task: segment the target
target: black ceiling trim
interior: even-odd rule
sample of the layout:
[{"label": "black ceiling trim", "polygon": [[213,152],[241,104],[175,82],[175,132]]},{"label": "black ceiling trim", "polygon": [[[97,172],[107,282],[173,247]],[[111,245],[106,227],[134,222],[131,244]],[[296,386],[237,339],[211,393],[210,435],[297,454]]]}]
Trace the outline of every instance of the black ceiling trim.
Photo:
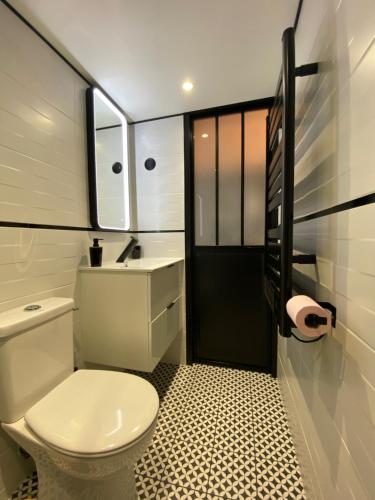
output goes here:
[{"label": "black ceiling trim", "polygon": [[303,216],[294,219],[294,224],[302,223],[311,220],[334,214],[344,211],[364,206],[370,204],[375,203],[375,193],[365,195],[343,203]]},{"label": "black ceiling trim", "polygon": [[6,0],[1,0],[2,3],[7,7],[26,25],[40,38],[64,61],[69,67],[89,85],[92,86],[92,81],[89,81],[70,61],[42,35],[23,15],[19,12]]},{"label": "black ceiling trim", "polygon": [[100,127],[96,128],[96,131],[105,130],[109,129],[122,127],[122,126],[120,123],[119,125],[115,125]]},{"label": "black ceiling trim", "polygon": [[90,79],[86,78],[62,53],[37,30],[21,13],[6,0],[0,0],[4,5],[43,41],[43,42],[47,44],[49,48],[69,66],[88,86],[92,86],[96,87],[123,113],[126,118],[127,116],[126,112],[118,104],[90,74]]},{"label": "black ceiling trim", "polygon": [[129,125],[133,125],[154,121],[171,118],[181,116],[183,116],[183,113],[176,113],[178,114],[174,114],[162,116],[151,118],[146,119],[137,121],[129,122]]},{"label": "black ceiling trim", "polygon": [[260,109],[271,108],[274,102],[274,97],[267,97],[265,98],[257,99],[249,101],[245,101],[226,105],[219,106],[211,108],[196,110],[190,112],[184,113],[194,118],[209,117],[213,115],[219,115],[237,113]]},{"label": "black ceiling trim", "polygon": [[129,125],[134,125],[147,122],[171,118],[181,116],[189,115],[193,117],[206,115],[210,116],[213,114],[221,114],[241,112],[244,108],[248,108],[248,110],[263,109],[268,107],[272,107],[274,101],[274,97],[268,97],[264,98],[254,100],[238,102],[233,104],[223,105],[211,108],[206,108],[198,110],[194,110],[176,114],[162,116],[131,122],[129,122]]},{"label": "black ceiling trim", "polygon": [[303,4],[303,0],[299,0],[299,1],[296,14],[294,24],[294,28],[296,32],[297,30],[299,21],[302,8]]},{"label": "black ceiling trim", "polygon": [[[86,78],[51,42],[49,42],[43,34],[39,31],[14,7],[10,4],[8,0],[0,0],[0,1],[45,43],[82,79],[90,86],[94,86],[101,90],[106,97],[126,116],[127,116],[126,112],[118,104],[101,86],[90,74],[90,79]],[[182,116],[189,113],[193,114],[195,113],[199,114],[204,113],[204,110],[193,110],[191,111],[156,117],[135,121],[128,121],[128,125],[133,125],[146,122]],[[235,106],[241,107],[249,103],[254,103],[264,101],[265,105],[264,106],[260,105],[259,107],[268,107],[267,99],[274,99],[272,98],[268,98],[250,101],[246,101],[212,108],[209,108],[209,112],[216,111],[225,113],[225,108],[229,108]],[[297,13],[297,15],[300,9],[300,4]],[[301,5],[303,0],[300,0]],[[296,20],[298,22],[297,17]]]}]

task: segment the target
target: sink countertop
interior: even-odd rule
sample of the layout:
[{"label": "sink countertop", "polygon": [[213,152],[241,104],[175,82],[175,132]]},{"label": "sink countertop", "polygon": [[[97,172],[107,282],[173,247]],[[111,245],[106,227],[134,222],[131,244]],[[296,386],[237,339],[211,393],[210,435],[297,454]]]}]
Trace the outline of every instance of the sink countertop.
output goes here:
[{"label": "sink countertop", "polygon": [[181,262],[185,259],[181,258],[142,258],[140,259],[130,259],[126,261],[125,266],[123,263],[109,262],[103,262],[102,267],[79,266],[79,271],[100,272],[104,272],[102,271],[111,272],[151,272],[158,269]]}]

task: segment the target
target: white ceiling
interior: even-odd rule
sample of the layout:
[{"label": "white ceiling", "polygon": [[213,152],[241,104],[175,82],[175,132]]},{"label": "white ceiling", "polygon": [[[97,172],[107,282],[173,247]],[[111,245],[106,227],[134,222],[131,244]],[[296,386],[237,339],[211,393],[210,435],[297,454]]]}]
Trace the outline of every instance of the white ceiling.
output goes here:
[{"label": "white ceiling", "polygon": [[[273,94],[281,62],[281,37],[283,29],[292,25],[299,0],[42,0],[11,0],[11,4],[22,14],[65,55],[99,83],[126,112],[131,119],[139,120],[265,97]],[[193,81],[195,86],[191,94],[185,94],[180,87],[185,79]]]}]

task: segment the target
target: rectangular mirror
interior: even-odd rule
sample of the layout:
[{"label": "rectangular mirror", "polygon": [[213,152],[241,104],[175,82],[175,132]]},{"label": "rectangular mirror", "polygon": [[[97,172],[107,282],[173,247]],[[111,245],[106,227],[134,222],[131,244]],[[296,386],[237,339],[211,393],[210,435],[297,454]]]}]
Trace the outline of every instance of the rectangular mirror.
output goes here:
[{"label": "rectangular mirror", "polygon": [[89,88],[86,92],[87,134],[90,205],[90,213],[91,223],[95,230],[106,229],[123,231],[130,229],[130,203],[129,180],[128,141],[128,127],[126,118],[120,109],[97,88]]}]

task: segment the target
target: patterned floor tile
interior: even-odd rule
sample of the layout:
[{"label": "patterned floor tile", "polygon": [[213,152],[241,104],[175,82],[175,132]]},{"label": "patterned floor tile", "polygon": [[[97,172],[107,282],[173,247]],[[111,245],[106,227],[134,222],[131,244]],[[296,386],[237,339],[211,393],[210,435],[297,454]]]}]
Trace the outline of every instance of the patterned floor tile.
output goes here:
[{"label": "patterned floor tile", "polygon": [[[243,499],[304,499],[303,486],[282,398],[277,381],[267,374],[200,364],[176,367],[170,364],[160,363],[153,373],[131,372],[151,382],[158,392],[160,399],[159,418],[152,443],[135,468],[139,499],[193,499],[222,500]],[[20,500],[37,497],[37,477],[35,472],[31,477],[26,479],[12,496],[12,500]]]},{"label": "patterned floor tile", "polygon": [[212,414],[203,413],[199,415],[195,414],[188,414],[181,420],[179,429],[176,434],[175,438],[176,442],[187,441],[193,441],[202,444],[202,445],[211,447],[214,442],[216,429],[216,420]]},{"label": "patterned floor tile", "polygon": [[232,451],[241,454],[245,454],[254,455],[254,439],[251,418],[241,419],[231,419],[233,420],[219,418],[217,422],[216,431],[214,442],[215,449],[220,449],[226,451]]},{"label": "patterned floor tile", "polygon": [[160,481],[144,476],[136,475],[136,487],[137,495],[139,500],[149,500],[153,499],[157,500],[161,500],[164,498],[163,494],[164,488]]},{"label": "patterned floor tile", "polygon": [[162,413],[161,411],[160,413],[156,427],[154,437],[154,439],[166,443],[174,440],[175,437],[179,430],[182,418],[182,414],[176,412],[170,411],[165,411]]},{"label": "patterned floor tile", "polygon": [[136,463],[135,468],[136,475],[137,474],[157,479],[161,479],[163,473],[172,450],[173,441],[166,441],[155,436],[151,444],[141,459]]},{"label": "patterned floor tile", "polygon": [[212,450],[204,444],[199,443],[193,441],[189,442],[179,442],[175,441],[174,446],[162,476],[163,481],[175,485],[185,488],[191,488],[199,492],[206,492],[209,478],[210,468],[210,462]]},{"label": "patterned floor tile", "polygon": [[207,387],[211,387],[220,388],[223,376],[222,369],[219,367],[208,365],[198,364],[194,364],[193,367],[195,378],[194,380],[196,385],[207,385]]},{"label": "patterned floor tile", "polygon": [[295,450],[292,442],[287,442],[280,445],[274,448],[256,444],[254,450],[255,455],[258,460],[271,459],[283,464],[287,464],[296,466],[298,462]]},{"label": "patterned floor tile", "polygon": [[209,393],[205,398],[204,394],[193,394],[185,404],[183,408],[184,413],[184,417],[190,416],[197,419],[197,423],[201,418],[203,419],[206,415],[212,419],[216,419],[220,406],[221,402],[219,396]]},{"label": "patterned floor tile", "polygon": [[237,387],[241,387],[244,385],[250,387],[252,380],[250,371],[227,368],[223,368],[222,377],[223,382],[227,383],[231,381],[235,383]]},{"label": "patterned floor tile", "polygon": [[281,498],[289,500],[296,499],[301,500],[306,498],[304,494],[302,478],[298,467],[289,464],[285,465],[281,465],[279,462],[275,462],[271,460],[266,460],[257,462],[257,477],[258,499],[271,500]]},{"label": "patterned floor tile", "polygon": [[247,500],[253,498],[257,498],[257,485],[255,460],[248,455],[241,455],[236,452],[215,451],[212,457],[211,463],[208,493],[212,495],[224,496],[225,498]]},{"label": "patterned floor tile", "polygon": [[163,489],[162,495],[163,495],[162,499],[185,500],[226,500],[222,497],[212,496],[206,493],[198,492],[191,488],[187,488],[170,484],[164,484]]},{"label": "patterned floor tile", "polygon": [[20,485],[17,491],[14,492],[11,497],[11,500],[37,499],[38,489],[38,481],[37,474],[38,473],[34,472],[24,480]]},{"label": "patterned floor tile", "polygon": [[252,413],[254,422],[254,426],[257,428],[267,427],[270,429],[278,428],[289,429],[287,417],[284,407],[280,403],[273,401],[264,402],[256,401],[252,400]]},{"label": "patterned floor tile", "polygon": [[238,404],[235,403],[236,399],[231,397],[230,399],[225,399],[221,402],[218,414],[218,418],[222,420],[226,420],[228,422],[232,422],[237,420],[241,420],[252,419],[253,410],[252,409],[252,404],[250,398],[243,397],[241,402],[240,398],[237,399]]},{"label": "patterned floor tile", "polygon": [[282,398],[277,380],[267,374],[261,373],[251,373],[251,386],[253,390],[254,396],[255,394],[258,400],[273,400],[282,403]]}]

